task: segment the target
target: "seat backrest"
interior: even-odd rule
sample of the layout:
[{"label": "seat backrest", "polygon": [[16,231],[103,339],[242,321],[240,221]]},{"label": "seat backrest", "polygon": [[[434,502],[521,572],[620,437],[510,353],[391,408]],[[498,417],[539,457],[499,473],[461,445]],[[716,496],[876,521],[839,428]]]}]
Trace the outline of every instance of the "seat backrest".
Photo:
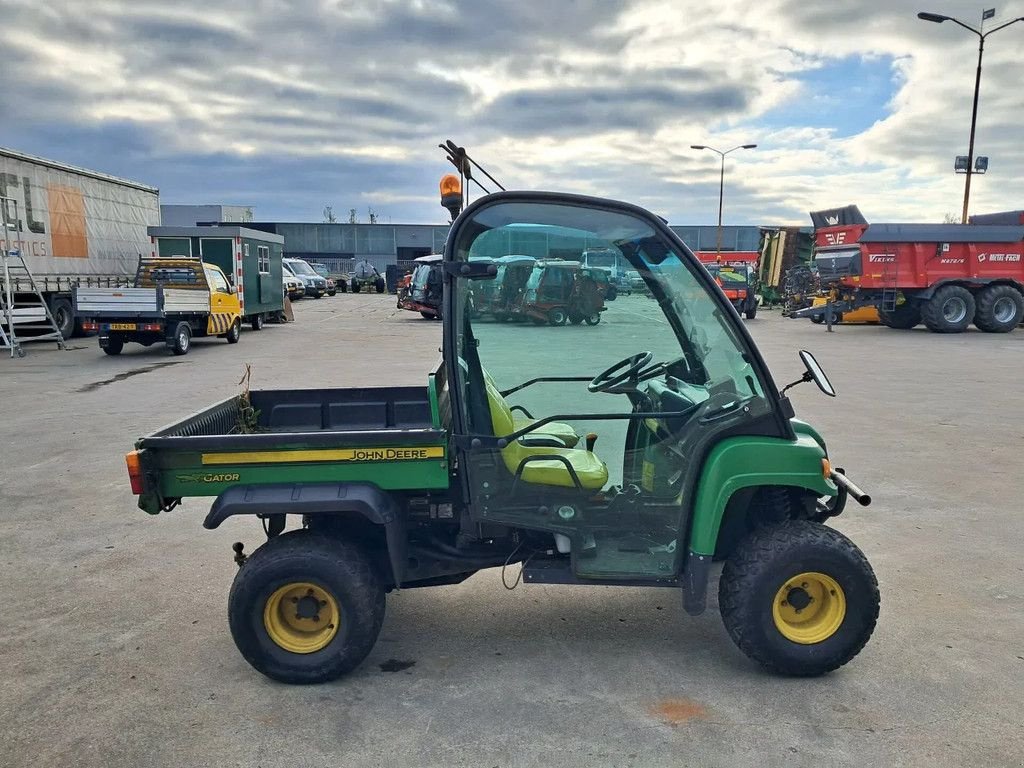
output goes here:
[{"label": "seat backrest", "polygon": [[[515,431],[511,410],[486,371],[484,375],[489,408],[494,434],[497,437],[509,434]],[[501,452],[503,461],[510,472],[515,473],[524,455],[523,446],[516,440],[512,440]]]}]

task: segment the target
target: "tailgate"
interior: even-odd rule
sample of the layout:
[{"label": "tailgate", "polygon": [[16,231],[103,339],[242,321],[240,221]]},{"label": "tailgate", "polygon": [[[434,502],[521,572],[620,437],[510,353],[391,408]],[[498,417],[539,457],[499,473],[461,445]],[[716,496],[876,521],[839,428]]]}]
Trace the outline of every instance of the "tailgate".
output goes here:
[{"label": "tailgate", "polygon": [[81,316],[94,317],[102,315],[112,316],[127,315],[152,315],[159,312],[157,291],[153,288],[92,288],[78,287],[74,292],[75,313]]}]

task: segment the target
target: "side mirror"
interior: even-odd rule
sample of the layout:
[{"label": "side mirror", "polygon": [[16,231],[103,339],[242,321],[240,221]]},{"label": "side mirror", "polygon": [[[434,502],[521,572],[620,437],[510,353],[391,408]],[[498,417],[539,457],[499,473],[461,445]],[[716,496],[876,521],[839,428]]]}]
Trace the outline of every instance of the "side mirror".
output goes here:
[{"label": "side mirror", "polygon": [[806,350],[800,350],[799,356],[806,368],[805,380],[813,380],[822,392],[831,397],[836,397],[836,392],[828,377],[812,353]]}]

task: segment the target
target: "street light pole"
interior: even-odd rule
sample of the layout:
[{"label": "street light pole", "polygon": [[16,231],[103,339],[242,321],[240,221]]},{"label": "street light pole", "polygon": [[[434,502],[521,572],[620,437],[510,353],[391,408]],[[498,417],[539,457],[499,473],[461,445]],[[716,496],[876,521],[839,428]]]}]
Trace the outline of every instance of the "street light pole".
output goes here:
[{"label": "street light pole", "polygon": [[[935,23],[942,23],[946,21],[951,21],[977,35],[979,39],[978,59],[974,92],[969,142],[968,162],[966,172],[965,187],[962,214],[962,223],[966,224],[968,220],[969,201],[972,175],[974,174],[974,149],[982,67],[982,62],[985,40],[988,36],[1017,22],[1024,21],[1024,17],[1019,17],[994,28],[985,33],[957,19],[949,16],[927,12],[918,12],[919,19]],[[983,12],[982,23],[984,23],[985,16]]]},{"label": "street light pole", "polygon": [[968,212],[971,181],[973,173],[975,137],[982,67],[982,60],[984,48],[984,35],[979,34],[979,49],[973,100],[970,134],[969,141],[968,164],[966,176],[962,215],[962,224],[966,224],[968,220]]},{"label": "street light pole", "polygon": [[709,150],[719,155],[721,160],[720,175],[720,189],[718,211],[717,233],[716,242],[716,262],[721,262],[722,219],[724,191],[724,178],[725,156],[739,149],[752,149],[758,146],[755,144],[747,144],[734,147],[724,152],[706,145],[691,145],[691,149],[702,150]]}]

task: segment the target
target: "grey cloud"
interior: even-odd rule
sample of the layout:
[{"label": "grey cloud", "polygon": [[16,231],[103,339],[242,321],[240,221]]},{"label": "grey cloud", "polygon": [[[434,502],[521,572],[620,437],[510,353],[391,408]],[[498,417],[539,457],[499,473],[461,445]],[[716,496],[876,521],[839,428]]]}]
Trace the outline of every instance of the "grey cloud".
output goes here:
[{"label": "grey cloud", "polygon": [[743,109],[748,104],[748,94],[739,86],[720,85],[701,90],[683,90],[666,86],[553,88],[544,90],[518,91],[504,95],[487,107],[487,119],[495,129],[527,135],[583,134],[608,131],[636,129],[646,132],[677,116],[718,116]]}]

